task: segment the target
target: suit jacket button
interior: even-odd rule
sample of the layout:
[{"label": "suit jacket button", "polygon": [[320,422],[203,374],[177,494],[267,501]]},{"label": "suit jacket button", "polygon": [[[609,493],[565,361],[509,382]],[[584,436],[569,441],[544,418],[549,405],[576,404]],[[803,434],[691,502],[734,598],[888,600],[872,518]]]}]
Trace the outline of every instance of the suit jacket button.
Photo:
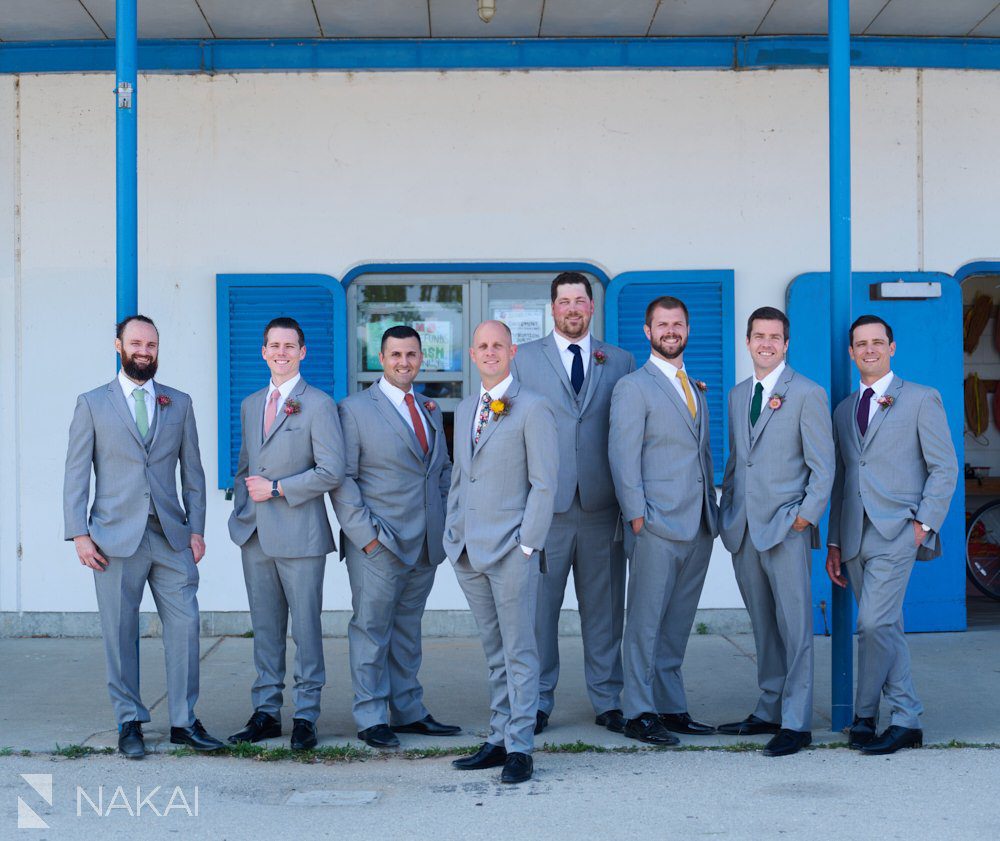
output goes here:
[{"label": "suit jacket button", "polygon": [[860,466],[865,466],[865,460],[864,462],[863,460],[859,462]]},{"label": "suit jacket button", "polygon": [[474,477],[470,477],[470,482],[473,482],[473,484],[476,480],[476,478]]},{"label": "suit jacket button", "polygon": [[753,463],[751,462],[747,462],[746,465],[748,467],[752,467],[753,465]]},{"label": "suit jacket button", "polygon": [[698,482],[701,483],[703,482],[703,478],[702,477],[698,477]]}]

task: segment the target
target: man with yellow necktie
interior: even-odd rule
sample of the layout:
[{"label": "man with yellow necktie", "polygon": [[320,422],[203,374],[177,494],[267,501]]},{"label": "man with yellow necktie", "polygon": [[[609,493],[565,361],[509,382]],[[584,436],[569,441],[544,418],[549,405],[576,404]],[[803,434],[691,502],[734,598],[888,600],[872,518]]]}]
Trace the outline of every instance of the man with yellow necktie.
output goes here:
[{"label": "man with yellow necktie", "polygon": [[643,367],[617,381],[611,404],[609,454],[613,478],[625,525],[626,550],[629,560],[627,615],[623,645],[625,735],[650,744],[670,745],[678,742],[672,732],[696,735],[712,734],[715,729],[690,717],[680,669],[707,570],[718,521],[704,384],[690,378],[682,360],[689,334],[689,313],[683,301],[666,295],[651,302],[646,311],[644,331],[650,342],[650,358]]}]

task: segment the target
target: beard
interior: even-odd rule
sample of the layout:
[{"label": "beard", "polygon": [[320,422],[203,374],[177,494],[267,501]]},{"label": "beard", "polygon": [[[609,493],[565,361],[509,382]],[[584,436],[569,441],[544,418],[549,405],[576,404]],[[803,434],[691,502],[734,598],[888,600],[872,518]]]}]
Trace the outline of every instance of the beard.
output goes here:
[{"label": "beard", "polygon": [[129,355],[123,350],[121,354],[122,369],[129,378],[139,381],[146,381],[154,378],[157,371],[158,361],[155,356],[148,362],[141,363],[136,361],[134,357]]},{"label": "beard", "polygon": [[[578,339],[585,335],[589,329],[590,320],[583,312],[578,313],[570,313],[566,316],[556,321],[556,326],[561,334],[566,337],[572,339]],[[570,316],[581,316],[579,326],[574,326],[569,319]]]},{"label": "beard", "polygon": [[687,342],[686,338],[673,350],[668,349],[666,342],[666,338],[675,338],[672,336],[669,337],[665,336],[660,338],[658,343],[652,340],[650,342],[651,349],[655,351],[663,357],[669,360],[675,359],[681,356],[686,348]]}]

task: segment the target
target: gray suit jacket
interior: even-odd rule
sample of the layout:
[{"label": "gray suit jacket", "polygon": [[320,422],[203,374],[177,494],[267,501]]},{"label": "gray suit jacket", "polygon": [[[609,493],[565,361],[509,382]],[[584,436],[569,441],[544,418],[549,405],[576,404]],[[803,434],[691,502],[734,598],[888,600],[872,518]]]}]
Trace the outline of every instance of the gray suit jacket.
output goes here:
[{"label": "gray suit jacket", "polygon": [[557,481],[559,452],[555,422],[551,410],[543,398],[525,389],[514,379],[503,398],[511,403],[509,414],[490,421],[473,452],[473,418],[478,413],[479,391],[463,399],[457,410],[454,431],[454,465],[448,500],[443,544],[449,559],[455,564],[466,549],[473,569],[481,571],[500,561],[519,545],[543,549],[552,518]]},{"label": "gray suit jacket", "polygon": [[928,560],[941,554],[939,531],[946,516],[958,477],[957,460],[941,398],[937,390],[894,377],[885,394],[894,401],[889,408],[878,407],[862,441],[855,418],[859,392],[855,391],[838,405],[834,413],[833,429],[837,455],[836,474],[831,500],[828,544],[840,547],[842,560],[850,560],[859,555],[865,514],[885,540],[893,540],[913,519],[932,528],[917,553],[917,560]]},{"label": "gray suit jacket", "polygon": [[[586,512],[603,510],[617,505],[608,458],[608,437],[611,395],[618,380],[635,369],[633,354],[591,337],[591,355],[585,381],[579,397],[573,390],[552,333],[542,338],[519,346],[511,370],[524,387],[546,397],[555,417],[559,434],[559,476],[554,509],[557,514],[568,511],[578,487],[582,507]],[[603,354],[603,362],[597,363],[597,353]]]},{"label": "gray suit jacket", "polygon": [[708,407],[704,396],[692,381],[693,392],[697,401],[697,419],[692,419],[687,406],[664,374],[649,360],[642,368],[622,378],[615,387],[612,399],[609,449],[611,468],[618,499],[625,522],[645,517],[645,528],[663,538],[676,541],[689,541],[695,537],[704,518],[713,537],[718,534],[718,508],[715,494],[712,458],[710,449]]},{"label": "gray suit jacket", "polygon": [[[299,413],[279,412],[268,436],[263,438],[263,420],[267,387],[250,395],[241,404],[241,449],[234,484],[234,509],[229,521],[230,538],[238,545],[244,545],[256,529],[262,550],[271,557],[290,558],[323,556],[334,550],[335,545],[325,506],[324,494],[338,487],[345,478],[344,442],[336,404],[327,394],[308,385],[303,377],[288,396],[300,403]],[[244,481],[248,475],[259,475],[270,480],[280,480],[284,496],[256,504],[250,499]]]},{"label": "gray suit jacket", "polygon": [[[79,396],[70,429],[64,481],[64,515],[66,540],[88,533],[105,556],[128,557],[136,552],[146,528],[150,512],[150,497],[166,538],[176,552],[189,546],[191,533],[204,534],[206,509],[206,485],[200,458],[196,425],[189,395],[155,382],[156,396],[170,399],[169,405],[156,407],[155,426],[148,453],[117,380]],[[96,477],[95,497],[88,516],[91,469]],[[178,463],[180,467],[183,507],[177,499],[176,478]]]},{"label": "gray suit jacket", "polygon": [[752,376],[732,388],[729,395],[729,455],[724,478],[720,508],[720,532],[726,548],[733,553],[738,551],[748,527],[751,541],[758,551],[767,551],[783,541],[796,517],[800,516],[812,523],[813,548],[820,548],[818,525],[831,493],[835,469],[835,457],[830,417],[825,390],[786,365],[772,393],[772,398],[782,397],[780,408],[774,411],[766,402],[753,429],[749,426],[749,409],[754,380]]},{"label": "gray suit jacket", "polygon": [[424,455],[414,433],[376,383],[365,391],[351,395],[339,404],[346,449],[346,478],[330,497],[344,535],[360,550],[376,538],[405,564],[412,565],[419,559],[426,538],[432,565],[445,559],[442,547],[444,512],[452,471],[440,408],[416,392],[414,402],[433,430],[433,443],[428,454]]}]

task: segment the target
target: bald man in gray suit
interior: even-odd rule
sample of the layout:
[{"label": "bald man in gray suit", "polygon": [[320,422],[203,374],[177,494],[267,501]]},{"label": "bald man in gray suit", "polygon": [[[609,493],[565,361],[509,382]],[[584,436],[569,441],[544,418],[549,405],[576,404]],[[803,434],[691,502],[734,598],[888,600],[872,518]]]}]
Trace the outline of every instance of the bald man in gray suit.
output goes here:
[{"label": "bald man in gray suit", "polygon": [[551,305],[556,328],[548,336],[519,346],[511,371],[524,386],[546,397],[562,432],[559,437],[559,478],[552,526],[546,542],[547,574],[541,575],[536,626],[541,667],[536,734],[544,730],[554,706],[554,695],[559,673],[559,619],[569,572],[573,575],[580,617],[587,691],[599,725],[621,733],[625,724],[621,709],[622,672],[621,651],[625,594],[625,561],[619,525],[620,515],[608,460],[608,434],[611,395],[617,381],[636,367],[632,354],[593,338],[589,329],[594,310],[590,280],[578,272],[562,272],[551,282]]},{"label": "bald man in gray suit", "polygon": [[719,732],[735,735],[774,733],[764,750],[766,756],[792,755],[811,742],[813,683],[813,642],[811,585],[811,548],[819,548],[818,524],[827,504],[834,478],[834,449],[826,391],[785,364],[789,340],[789,322],[783,311],[763,306],[749,316],[746,342],[755,374],[734,387],[729,394],[729,450],[720,508],[720,532],[726,548],[732,553],[735,574],[754,629],[760,697],[754,712],[743,721],[719,726]]},{"label": "bald man in gray suit", "polygon": [[262,356],[272,376],[267,387],[248,396],[241,404],[241,447],[234,487],[234,508],[229,521],[230,537],[240,548],[254,634],[254,661],[257,674],[251,693],[254,711],[244,729],[229,737],[230,743],[249,742],[280,736],[288,620],[296,647],[293,726],[290,743],[292,750],[308,750],[317,744],[316,722],[320,713],[320,697],[325,681],[321,618],[326,555],[336,548],[325,505],[325,494],[341,485],[345,475],[344,442],[336,404],[327,394],[307,384],[299,372],[307,352],[302,327],[293,318],[273,318],[264,330]]},{"label": "bald man in gray suit", "polygon": [[351,585],[353,613],[348,629],[354,698],[353,710],[359,738],[375,749],[399,747],[398,732],[435,736],[457,735],[461,728],[436,722],[424,705],[418,674],[422,659],[421,621],[438,565],[446,557],[442,545],[445,505],[452,472],[440,408],[412,387],[423,362],[420,334],[410,326],[398,325],[383,332],[379,357],[384,373],[376,384],[341,401],[340,412],[346,447],[346,476],[343,484],[330,496],[344,535],[340,551],[345,555]]},{"label": "bald man in gray suit", "polygon": [[[139,610],[145,584],[149,584],[163,627],[171,742],[207,752],[224,746],[204,730],[194,711],[199,692],[199,654],[198,563],[204,555],[206,491],[191,397],[154,381],[158,365],[159,335],[154,323],[144,315],[126,317],[117,327],[115,344],[123,365],[116,380],[79,396],[69,434],[64,487],[65,538],[73,541],[81,564],[93,570],[105,648],[108,686],[119,729],[119,750],[128,758],[141,759],[145,753],[142,724],[151,718],[139,695]],[[88,514],[91,474],[96,478],[95,498]],[[178,501],[176,487],[179,467],[183,503]]]},{"label": "bald man in gray suit", "polygon": [[687,307],[678,298],[664,296],[651,302],[646,311],[645,333],[650,342],[651,355],[645,366],[618,381],[611,402],[610,462],[618,499],[626,525],[626,553],[629,557],[628,608],[623,644],[625,736],[651,744],[670,745],[679,742],[671,731],[695,735],[712,734],[715,729],[690,717],[680,669],[706,574],[718,520],[710,445],[707,403],[702,393],[704,384],[690,378],[682,360],[690,329]]},{"label": "bald man in gray suit", "polygon": [[[946,517],[958,477],[957,459],[941,397],[935,389],[902,380],[890,370],[896,347],[890,325],[877,316],[862,315],[851,326],[849,352],[861,375],[860,388],[840,403],[834,412],[833,427],[837,461],[829,522],[827,573],[836,586],[851,586],[857,601],[858,672],[854,721],[850,730],[849,747],[870,755],[889,754],[906,747],[921,747],[923,736],[919,718],[923,710],[912,681],[910,657],[903,627],[902,608],[908,582],[915,560],[930,560],[941,555],[939,532]],[[890,726],[877,734],[878,708],[883,697],[890,711]]]},{"label": "bald man in gray suit", "polygon": [[539,669],[535,624],[539,574],[543,570],[545,541],[551,524],[558,473],[558,442],[553,414],[543,398],[520,386],[510,373],[510,363],[516,351],[508,327],[499,321],[486,321],[476,329],[470,354],[482,381],[479,391],[462,400],[455,417],[454,461],[443,544],[477,622],[487,661],[491,699],[491,715],[488,739],[475,755],[453,761],[455,768],[473,770],[502,766],[501,782],[520,783],[532,778],[534,733],[538,703]]}]

